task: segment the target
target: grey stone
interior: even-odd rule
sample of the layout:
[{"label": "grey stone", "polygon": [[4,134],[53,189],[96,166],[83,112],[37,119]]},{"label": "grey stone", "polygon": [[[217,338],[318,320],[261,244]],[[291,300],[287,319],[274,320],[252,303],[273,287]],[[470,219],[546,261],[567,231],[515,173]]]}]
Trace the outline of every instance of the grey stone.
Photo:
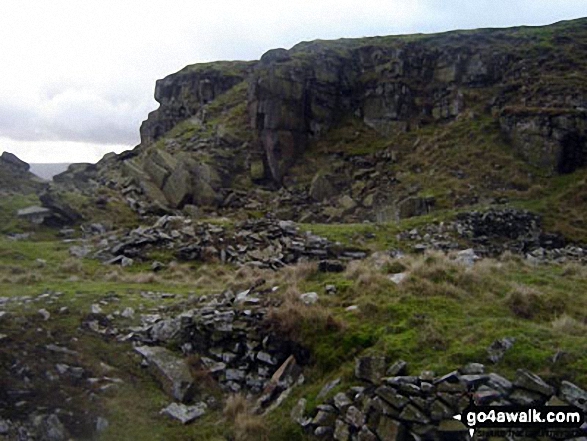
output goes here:
[{"label": "grey stone", "polygon": [[47,208],[36,206],[31,206],[26,208],[18,210],[17,215],[18,217],[26,219],[35,224],[41,224],[45,219],[47,217],[51,215],[51,210]]},{"label": "grey stone", "polygon": [[415,406],[409,403],[403,410],[400,415],[399,418],[402,420],[410,422],[415,422],[420,423],[427,424],[429,421],[428,417],[423,413]]},{"label": "grey stone", "polygon": [[560,397],[567,402],[579,408],[585,412],[587,412],[587,392],[574,384],[567,381],[562,381],[560,388]]},{"label": "grey stone", "polygon": [[335,426],[333,438],[338,441],[348,441],[350,437],[350,433],[349,426],[343,421],[339,419],[337,419],[335,423]]},{"label": "grey stone", "polygon": [[313,177],[310,188],[309,193],[310,197],[316,201],[320,202],[326,199],[329,199],[337,194],[336,188],[332,185],[330,177],[323,174],[324,173],[319,172]]},{"label": "grey stone", "polygon": [[485,367],[483,364],[479,363],[468,363],[468,364],[464,366],[461,370],[462,374],[468,375],[483,374],[485,373]]},{"label": "grey stone", "polygon": [[237,381],[239,382],[244,380],[246,376],[246,372],[242,370],[236,369],[227,369],[225,373],[226,379],[228,381]]},{"label": "grey stone", "polygon": [[508,397],[512,402],[518,405],[525,406],[542,404],[544,400],[544,396],[539,393],[527,390],[521,389],[515,389]]},{"label": "grey stone", "polygon": [[388,369],[386,373],[386,375],[392,377],[404,374],[406,370],[407,366],[407,362],[403,360],[398,360],[392,364]]},{"label": "grey stone", "polygon": [[99,433],[103,432],[108,429],[109,425],[109,424],[108,420],[102,417],[98,417],[96,421],[96,431]]},{"label": "grey stone", "polygon": [[307,426],[311,421],[311,419],[304,416],[307,404],[307,400],[304,398],[300,398],[296,404],[291,411],[290,416],[294,422],[303,426]]},{"label": "grey stone", "polygon": [[186,402],[193,398],[195,391],[193,380],[188,366],[182,358],[178,357],[168,349],[161,347],[157,347],[139,346],[134,350],[144,357],[149,364],[149,369],[168,394],[179,401]]},{"label": "grey stone", "polygon": [[66,430],[64,426],[56,415],[53,414],[47,417],[39,417],[39,419],[35,420],[35,425],[39,427],[39,431],[42,439],[48,441],[64,441],[68,439],[68,435]]},{"label": "grey stone", "polygon": [[133,318],[135,313],[134,309],[130,307],[126,307],[121,314],[122,317],[127,318]]},{"label": "grey stone", "polygon": [[317,293],[315,292],[309,292],[300,295],[300,298],[303,303],[307,305],[311,305],[316,303],[318,301],[319,297]]},{"label": "grey stone", "polygon": [[206,413],[207,405],[202,402],[192,406],[187,406],[184,404],[172,403],[165,408],[159,412],[170,417],[179,420],[183,424],[187,424],[192,422],[204,415]]},{"label": "grey stone", "polygon": [[516,375],[514,385],[525,389],[531,391],[539,393],[546,396],[551,396],[554,392],[554,388],[546,383],[538,376],[528,371],[523,369],[518,369]]},{"label": "grey stone", "polygon": [[376,384],[380,383],[381,379],[385,373],[385,358],[380,356],[366,356],[358,359],[355,366],[355,376],[359,379],[364,380]]},{"label": "grey stone", "polygon": [[312,421],[312,424],[316,426],[332,426],[334,423],[336,419],[336,413],[323,411],[324,410],[319,410],[318,412]]},{"label": "grey stone", "polygon": [[44,309],[40,309],[38,312],[43,318],[46,321],[50,319],[51,315],[47,310],[43,308]]},{"label": "grey stone", "polygon": [[166,319],[158,322],[153,325],[150,331],[151,336],[153,340],[161,342],[168,342],[174,339],[178,334],[181,328],[180,320],[176,319]]},{"label": "grey stone", "polygon": [[489,360],[495,363],[499,362],[503,357],[507,351],[513,347],[516,338],[510,337],[505,337],[495,341],[487,348],[488,356]]},{"label": "grey stone", "polygon": [[103,311],[100,305],[96,304],[92,304],[90,308],[91,313],[94,314],[101,314]]},{"label": "grey stone", "polygon": [[352,403],[352,402],[345,393],[342,392],[338,392],[333,398],[334,406],[342,412],[344,412]]},{"label": "grey stone", "polygon": [[0,435],[7,435],[9,432],[10,428],[9,423],[8,421],[4,419],[0,419]]},{"label": "grey stone", "polygon": [[322,399],[327,396],[330,391],[340,384],[342,378],[338,378],[326,384],[321,390],[317,396],[318,400]]},{"label": "grey stone", "polygon": [[380,418],[376,431],[377,435],[381,441],[402,441],[406,440],[407,431],[403,425],[399,422],[390,418],[384,416]]},{"label": "grey stone", "polygon": [[271,365],[275,365],[277,364],[277,360],[267,352],[259,351],[256,358],[264,363]]},{"label": "grey stone", "polygon": [[389,276],[389,280],[390,280],[396,284],[400,284],[402,282],[407,278],[408,274],[407,272],[404,272],[395,274]]},{"label": "grey stone", "polygon": [[358,433],[357,436],[357,441],[377,441],[377,437],[365,424]]},{"label": "grey stone", "polygon": [[354,406],[349,406],[346,412],[345,420],[350,423],[353,427],[358,428],[362,427],[365,423],[365,416],[363,412],[362,412]]},{"label": "grey stone", "polygon": [[480,259],[475,253],[473,249],[467,249],[458,252],[455,261],[467,267],[473,267],[476,261]]},{"label": "grey stone", "polygon": [[409,399],[399,394],[395,390],[388,386],[381,386],[375,390],[375,394],[380,397],[395,408],[400,410],[409,403]]}]

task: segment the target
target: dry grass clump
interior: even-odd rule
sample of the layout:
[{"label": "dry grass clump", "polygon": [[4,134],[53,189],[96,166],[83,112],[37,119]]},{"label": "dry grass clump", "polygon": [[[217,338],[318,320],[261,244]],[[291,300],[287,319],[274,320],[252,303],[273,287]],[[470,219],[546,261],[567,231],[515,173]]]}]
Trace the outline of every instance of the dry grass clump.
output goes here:
[{"label": "dry grass clump", "polygon": [[563,266],[562,275],[566,277],[574,277],[583,279],[587,279],[587,266],[580,264],[576,262],[567,263]]},{"label": "dry grass clump", "polygon": [[552,328],[555,332],[567,335],[584,336],[587,332],[587,324],[574,318],[570,316],[565,313],[555,318],[551,323]]},{"label": "dry grass clump", "polygon": [[268,431],[262,417],[253,413],[248,402],[245,397],[239,394],[231,396],[227,399],[223,413],[227,420],[233,423],[234,441],[268,441]]},{"label": "dry grass clump", "polygon": [[4,278],[3,282],[6,283],[20,285],[26,285],[38,283],[42,281],[43,279],[42,275],[36,271],[28,270],[22,274],[14,276],[9,276]]},{"label": "dry grass clump", "polygon": [[505,299],[505,303],[513,314],[520,318],[529,319],[533,318],[544,309],[544,305],[543,294],[539,291],[529,286],[516,284],[513,288],[507,295]]},{"label": "dry grass clump", "polygon": [[376,291],[390,284],[390,282],[387,275],[382,272],[378,267],[368,260],[356,261],[351,261],[345,270],[344,275],[346,279],[355,281],[356,286],[368,292],[372,291]]},{"label": "dry grass clump", "polygon": [[120,270],[119,269],[115,269],[103,275],[103,280],[107,282],[120,282],[122,279],[122,275]]},{"label": "dry grass clump", "polygon": [[83,271],[83,265],[80,259],[74,258],[68,258],[59,265],[60,272],[68,274],[81,274]]},{"label": "dry grass clump", "polygon": [[299,262],[299,263],[285,267],[281,272],[282,279],[289,284],[297,284],[303,281],[309,279],[313,275],[317,273],[318,269],[318,262]]},{"label": "dry grass clump", "polygon": [[311,333],[329,331],[330,332],[339,330],[343,328],[342,322],[334,317],[328,309],[320,305],[306,305],[300,299],[300,293],[296,285],[291,285],[281,296],[281,305],[271,309],[267,315],[267,320],[274,330],[285,337],[294,340],[299,340],[304,332],[309,332]]},{"label": "dry grass clump", "polygon": [[443,297],[462,298],[467,297],[471,291],[476,291],[485,282],[484,277],[485,271],[481,270],[477,272],[477,267],[473,270],[451,259],[441,252],[429,252],[422,256],[412,257],[404,259],[409,266],[410,270],[410,277],[400,287],[407,292],[424,297],[443,296]]},{"label": "dry grass clump", "polygon": [[153,273],[139,273],[135,274],[127,274],[123,276],[123,281],[128,283],[143,284],[157,283],[160,282],[160,278]]}]

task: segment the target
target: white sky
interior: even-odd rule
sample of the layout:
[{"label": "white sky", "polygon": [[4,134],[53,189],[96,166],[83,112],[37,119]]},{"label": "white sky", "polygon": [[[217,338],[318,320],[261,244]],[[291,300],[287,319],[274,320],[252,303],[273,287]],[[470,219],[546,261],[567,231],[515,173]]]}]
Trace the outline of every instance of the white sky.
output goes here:
[{"label": "white sky", "polygon": [[288,48],[305,40],[442,31],[467,28],[549,24],[561,20],[587,16],[587,0],[324,0],[302,1],[213,0],[208,2],[176,0],[0,0],[0,151],[10,151],[28,162],[96,162],[106,152],[127,150],[139,143],[139,125],[157,105],[152,97],[156,80],[176,71],[188,64],[224,59],[257,59],[267,50],[278,47]]}]

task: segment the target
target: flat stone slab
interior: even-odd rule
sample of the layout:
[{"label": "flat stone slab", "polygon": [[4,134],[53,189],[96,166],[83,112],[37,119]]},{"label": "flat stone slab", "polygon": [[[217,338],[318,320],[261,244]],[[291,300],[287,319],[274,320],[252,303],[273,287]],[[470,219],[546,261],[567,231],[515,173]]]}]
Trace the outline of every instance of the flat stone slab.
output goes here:
[{"label": "flat stone slab", "polygon": [[182,402],[187,402],[193,398],[195,391],[195,386],[189,369],[183,358],[177,356],[171,351],[165,348],[161,347],[140,346],[135,348],[136,352],[143,356],[148,363],[151,372],[159,382],[165,392],[175,399]]},{"label": "flat stone slab", "polygon": [[187,424],[192,422],[205,414],[207,407],[206,403],[199,403],[195,405],[191,406],[187,406],[183,404],[171,403],[170,405],[160,411],[160,413],[166,415],[170,417],[179,420],[183,424]]}]

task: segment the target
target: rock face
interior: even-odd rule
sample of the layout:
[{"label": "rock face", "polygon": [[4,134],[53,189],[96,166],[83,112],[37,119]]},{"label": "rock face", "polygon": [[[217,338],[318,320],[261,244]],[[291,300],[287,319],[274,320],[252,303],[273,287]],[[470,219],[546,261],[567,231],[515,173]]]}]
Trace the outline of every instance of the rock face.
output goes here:
[{"label": "rock face", "polygon": [[141,144],[147,145],[155,141],[172,128],[178,123],[192,117],[197,116],[205,118],[205,114],[198,115],[198,111],[205,105],[211,102],[217,97],[244,80],[254,63],[240,62],[223,62],[189,66],[176,73],[157,81],[155,89],[155,100],[160,103],[160,107],[149,114],[148,118],[141,126]]},{"label": "rock face", "polygon": [[500,124],[503,130],[511,140],[514,147],[518,154],[531,164],[553,173],[565,174],[587,165],[587,110],[568,109],[535,108],[527,109],[505,109],[500,119]]},{"label": "rock face", "polygon": [[22,193],[31,193],[40,191],[44,185],[42,180],[29,172],[30,167],[29,164],[21,160],[14,154],[7,152],[3,152],[0,156],[0,190],[17,192]]},{"label": "rock face", "polygon": [[[496,147],[503,147],[514,166],[528,164],[550,174],[569,173],[587,164],[587,83],[579,81],[587,72],[582,62],[587,40],[587,18],[536,29],[491,29],[410,37],[404,36],[305,42],[288,49],[272,49],[255,62],[217,62],[189,66],[157,82],[154,95],[160,105],[141,126],[141,144],[131,151],[105,158],[95,167],[75,167],[55,179],[64,184],[78,181],[81,188],[96,183],[122,191],[130,206],[141,214],[160,214],[193,205],[206,214],[231,214],[238,210],[252,212],[280,209],[282,218],[315,222],[360,222],[367,219],[386,222],[430,212],[436,201],[423,195],[437,193],[414,183],[414,174],[428,174],[432,182],[439,168],[451,168],[456,161],[424,161],[424,165],[407,164],[405,171],[391,165],[416,152],[436,158],[441,148],[452,148],[425,134],[426,128],[443,126],[466,156],[468,128],[487,126]],[[439,196],[437,205],[454,203],[454,207],[476,203],[486,196],[527,186],[523,179],[511,176],[484,179],[483,191],[471,188],[471,195],[455,197],[452,203]],[[256,199],[256,190],[285,189],[289,194]],[[378,141],[354,150],[355,140],[359,145],[367,133]],[[297,175],[296,163],[309,167],[308,179]],[[466,180],[463,170],[442,170],[446,174]],[[314,156],[304,156],[309,146],[321,158],[313,169]],[[492,176],[505,165],[488,163]],[[400,141],[415,134],[424,134],[414,142]],[[487,152],[487,161],[493,161],[492,152]]]}]

